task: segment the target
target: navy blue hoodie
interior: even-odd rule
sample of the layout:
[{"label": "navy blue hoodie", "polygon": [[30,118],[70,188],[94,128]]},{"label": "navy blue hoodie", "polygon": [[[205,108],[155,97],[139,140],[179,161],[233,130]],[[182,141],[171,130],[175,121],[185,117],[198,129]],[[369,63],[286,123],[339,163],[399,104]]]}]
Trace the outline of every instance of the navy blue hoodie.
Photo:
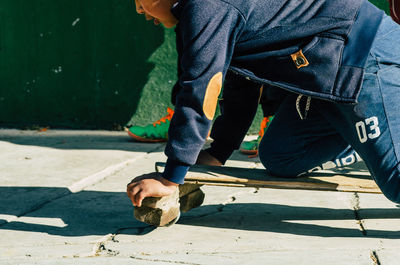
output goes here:
[{"label": "navy blue hoodie", "polygon": [[[162,177],[177,183],[182,183],[189,166],[194,164],[210,130],[218,95],[228,71],[241,75],[254,83],[272,85],[291,92],[340,103],[356,103],[361,88],[365,63],[377,30],[384,13],[365,0],[180,0],[171,10],[179,21],[176,28],[179,71],[179,92],[176,97],[175,111],[168,134],[169,138],[165,152],[168,157],[167,165]],[[243,95],[236,108],[246,108],[248,104],[258,104]],[[253,95],[252,88],[244,86],[240,88],[245,94]],[[243,116],[238,119],[249,119],[244,111]]]}]

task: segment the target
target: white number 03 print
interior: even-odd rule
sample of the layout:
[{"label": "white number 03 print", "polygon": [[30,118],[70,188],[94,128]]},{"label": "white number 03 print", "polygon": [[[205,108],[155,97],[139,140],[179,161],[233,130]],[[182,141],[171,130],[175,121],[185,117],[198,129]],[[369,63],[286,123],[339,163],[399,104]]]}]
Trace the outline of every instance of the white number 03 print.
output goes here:
[{"label": "white number 03 print", "polygon": [[379,124],[378,117],[374,116],[358,122],[355,125],[360,142],[363,143],[367,142],[368,139],[374,139],[380,136],[381,132],[379,126]]}]

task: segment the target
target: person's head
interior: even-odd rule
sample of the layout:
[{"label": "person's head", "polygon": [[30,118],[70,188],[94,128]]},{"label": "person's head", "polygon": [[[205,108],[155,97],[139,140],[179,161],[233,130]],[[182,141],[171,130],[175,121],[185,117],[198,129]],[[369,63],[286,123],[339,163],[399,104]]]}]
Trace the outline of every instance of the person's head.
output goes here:
[{"label": "person's head", "polygon": [[154,19],[154,24],[158,25],[159,23],[163,24],[167,28],[171,28],[175,26],[178,22],[178,21],[174,16],[171,11],[172,6],[179,0],[135,0],[136,8],[137,13],[144,14],[147,20],[151,20]]}]

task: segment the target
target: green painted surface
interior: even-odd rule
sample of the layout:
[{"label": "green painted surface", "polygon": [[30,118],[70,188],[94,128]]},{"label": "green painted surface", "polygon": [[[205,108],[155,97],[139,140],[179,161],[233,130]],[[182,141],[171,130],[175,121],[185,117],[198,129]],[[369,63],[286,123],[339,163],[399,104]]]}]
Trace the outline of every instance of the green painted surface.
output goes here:
[{"label": "green painted surface", "polygon": [[153,122],[166,115],[167,113],[167,107],[173,108],[171,101],[171,92],[173,86],[177,80],[177,55],[175,45],[175,34],[173,30],[164,29],[164,43],[149,57],[147,62],[156,65],[149,74],[148,82],[144,86],[139,102],[139,106],[128,123],[128,125],[145,125]]},{"label": "green painted surface", "polygon": [[0,122],[3,126],[20,127],[36,125],[55,127],[86,128],[103,128],[110,129],[126,124],[137,109],[142,92],[155,65],[147,60],[164,42],[164,28],[155,27],[136,14],[132,1],[110,0],[59,0],[55,1],[43,0],[2,0],[0,4],[0,46]]},{"label": "green painted surface", "polygon": [[388,0],[369,0],[370,2],[374,4],[379,8],[383,10],[388,14],[389,14],[389,7]]},{"label": "green painted surface", "polygon": [[[113,0],[34,0],[1,0],[0,5],[0,127],[24,127],[43,126],[72,128],[117,129],[126,125],[136,124],[143,125],[156,120],[166,114],[166,107],[170,105],[170,91],[176,79],[176,57],[174,32],[145,21],[144,17],[136,14],[133,1]],[[256,133],[262,116],[259,112],[250,132]],[[371,0],[378,6],[387,10],[387,0]]]}]

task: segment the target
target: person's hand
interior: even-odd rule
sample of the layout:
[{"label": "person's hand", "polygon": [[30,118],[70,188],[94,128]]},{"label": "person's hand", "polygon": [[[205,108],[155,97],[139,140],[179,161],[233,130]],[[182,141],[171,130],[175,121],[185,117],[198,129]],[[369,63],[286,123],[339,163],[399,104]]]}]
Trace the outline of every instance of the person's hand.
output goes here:
[{"label": "person's hand", "polygon": [[141,207],[143,199],[147,197],[162,197],[167,196],[173,193],[177,188],[178,184],[169,181],[161,177],[160,173],[154,172],[155,173],[145,174],[140,176],[132,180],[127,186],[127,194],[131,201],[134,206]]},{"label": "person's hand", "polygon": [[206,151],[205,150],[201,150],[197,159],[196,164],[199,165],[219,166],[222,166],[222,163],[217,159],[211,155]]}]

